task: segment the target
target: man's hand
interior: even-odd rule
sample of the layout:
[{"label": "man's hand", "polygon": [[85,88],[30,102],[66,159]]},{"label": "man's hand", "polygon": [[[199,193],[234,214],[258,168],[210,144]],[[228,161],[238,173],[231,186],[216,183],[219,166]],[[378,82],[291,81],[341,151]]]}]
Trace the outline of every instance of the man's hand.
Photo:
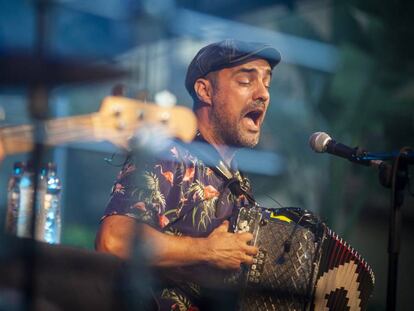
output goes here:
[{"label": "man's hand", "polygon": [[253,264],[253,255],[256,255],[258,251],[257,247],[246,244],[253,239],[253,235],[250,233],[228,233],[229,221],[224,221],[221,225],[214,230],[207,238],[206,245],[209,257],[207,261],[214,266],[224,269],[239,269],[242,263],[249,264]]}]

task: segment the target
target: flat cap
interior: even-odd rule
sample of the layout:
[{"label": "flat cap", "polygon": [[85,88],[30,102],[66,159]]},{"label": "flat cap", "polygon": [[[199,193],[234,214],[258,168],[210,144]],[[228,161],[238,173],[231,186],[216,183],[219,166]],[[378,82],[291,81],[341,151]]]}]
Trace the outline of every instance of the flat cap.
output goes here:
[{"label": "flat cap", "polygon": [[263,59],[267,61],[272,69],[281,61],[281,54],[274,48],[267,44],[254,42],[246,42],[232,39],[228,39],[220,42],[213,43],[202,48],[196,55],[191,62],[187,70],[185,85],[188,92],[193,96],[195,93],[194,88],[194,84],[196,80],[205,76],[211,72],[240,65],[254,59]]}]

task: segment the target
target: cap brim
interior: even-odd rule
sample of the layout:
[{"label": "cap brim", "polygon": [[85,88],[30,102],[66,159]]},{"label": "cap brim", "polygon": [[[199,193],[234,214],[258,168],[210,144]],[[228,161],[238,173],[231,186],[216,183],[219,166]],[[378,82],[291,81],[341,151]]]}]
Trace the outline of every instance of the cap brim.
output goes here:
[{"label": "cap brim", "polygon": [[281,61],[281,56],[278,50],[277,50],[269,45],[264,45],[257,49],[249,51],[246,51],[246,54],[232,60],[230,63],[234,66],[241,64],[248,61],[249,60],[254,58],[257,59],[257,58],[264,59],[269,62],[269,66],[270,65],[272,69]]}]

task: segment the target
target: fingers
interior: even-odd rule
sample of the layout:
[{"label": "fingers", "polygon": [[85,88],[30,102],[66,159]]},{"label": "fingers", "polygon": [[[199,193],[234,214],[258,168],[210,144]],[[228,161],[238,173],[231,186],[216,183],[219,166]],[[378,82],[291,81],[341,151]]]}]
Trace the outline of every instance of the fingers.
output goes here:
[{"label": "fingers", "polygon": [[252,234],[248,232],[243,232],[245,233],[237,233],[238,237],[241,241],[247,242],[253,240],[253,234]]},{"label": "fingers", "polygon": [[241,243],[240,244],[244,252],[249,255],[256,255],[258,252],[258,247],[254,246],[248,244],[249,241],[253,240],[253,235],[250,233],[242,233],[238,234],[238,239]]},{"label": "fingers", "polygon": [[257,254],[259,249],[257,248],[259,247],[246,245],[244,248],[245,253],[249,255],[253,255],[253,256]]},{"label": "fingers", "polygon": [[245,254],[245,255],[242,260],[242,263],[250,265],[253,264],[253,256],[252,256]]},{"label": "fingers", "polygon": [[228,265],[223,266],[223,268],[228,269],[233,269],[237,270],[240,269],[242,264],[250,265],[253,264],[253,256],[248,255],[244,253],[242,253],[238,256],[237,260],[235,257]]}]

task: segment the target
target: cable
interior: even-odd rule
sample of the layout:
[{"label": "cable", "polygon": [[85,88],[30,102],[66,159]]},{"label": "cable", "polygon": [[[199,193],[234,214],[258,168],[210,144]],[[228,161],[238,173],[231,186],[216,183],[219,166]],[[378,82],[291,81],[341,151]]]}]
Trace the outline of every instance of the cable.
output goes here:
[{"label": "cable", "polygon": [[269,195],[267,194],[264,195],[266,196],[276,203],[280,208],[285,208],[285,206],[284,206],[279,202],[275,199]]},{"label": "cable", "polygon": [[104,157],[104,161],[108,164],[115,167],[121,167],[125,165],[128,161],[130,158],[129,154],[124,161],[117,163],[112,163],[114,162],[114,158],[118,155],[119,155],[119,152],[114,152],[111,156],[110,158],[106,157]]}]

